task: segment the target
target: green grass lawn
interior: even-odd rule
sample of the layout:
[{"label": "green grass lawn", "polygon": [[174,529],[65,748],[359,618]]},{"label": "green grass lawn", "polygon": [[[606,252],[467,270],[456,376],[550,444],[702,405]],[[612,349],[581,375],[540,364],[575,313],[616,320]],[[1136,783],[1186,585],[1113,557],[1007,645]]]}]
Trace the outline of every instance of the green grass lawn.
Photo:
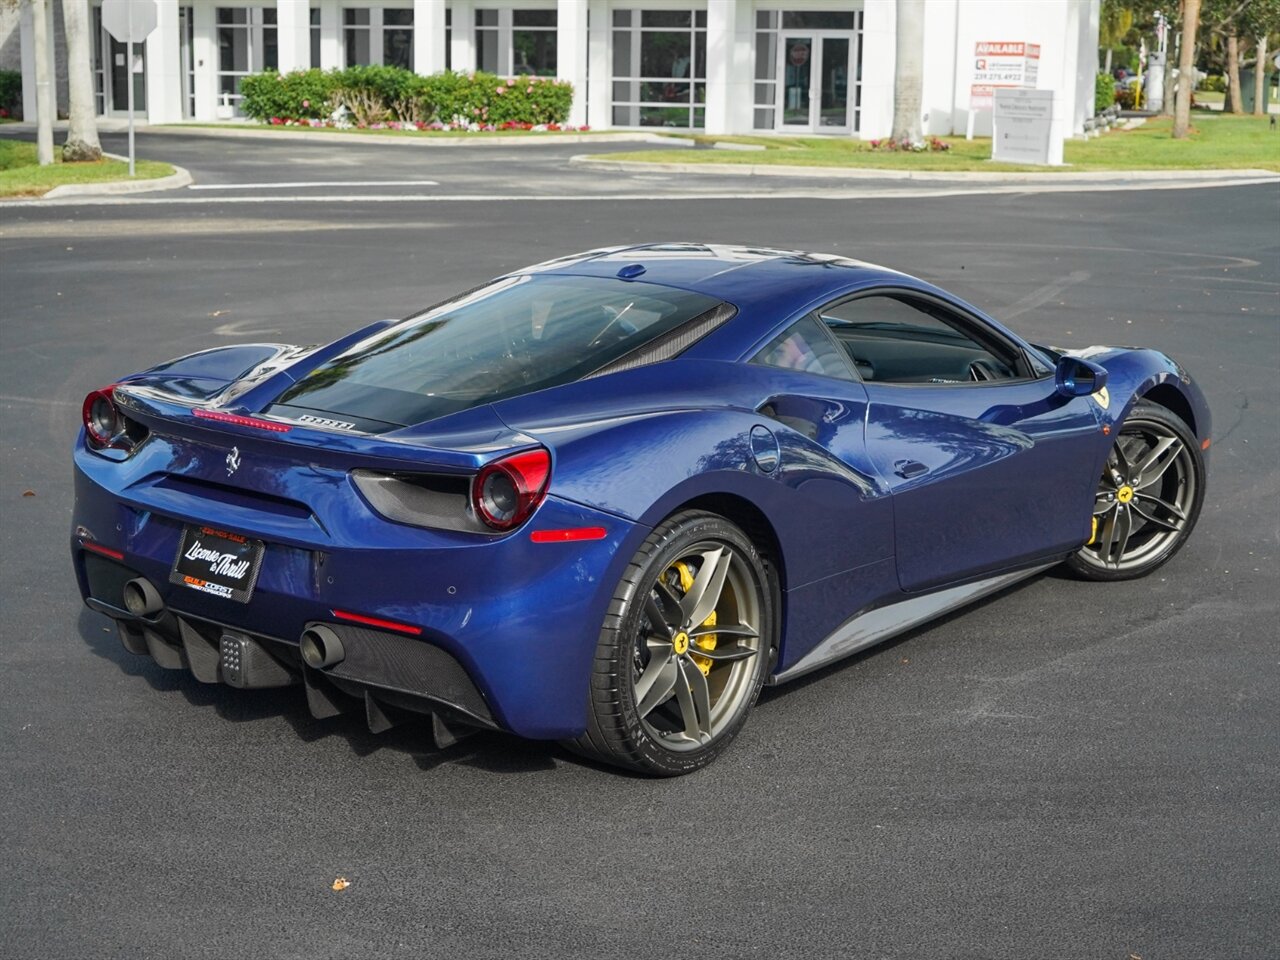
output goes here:
[{"label": "green grass lawn", "polygon": [[[127,162],[110,160],[87,163],[65,164],[61,162],[60,149],[55,145],[55,163],[44,167],[38,166],[36,146],[32,143],[8,139],[0,139],[0,197],[33,196],[42,195],[52,188],[66,184],[95,183],[129,179]],[[151,161],[138,161],[136,165],[137,179],[151,179],[170,175],[175,171],[170,164]]]},{"label": "green grass lawn", "polygon": [[1134,130],[1114,130],[1092,140],[1067,140],[1063,151],[1067,166],[1054,168],[992,163],[990,138],[967,141],[962,137],[940,138],[952,145],[950,151],[913,154],[873,151],[867,142],[846,138],[748,137],[693,137],[700,142],[723,141],[763,145],[766,149],[749,151],[677,149],[610,154],[608,159],[663,163],[711,163],[745,165],[781,165],[949,172],[1003,172],[1034,171],[1049,172],[1253,168],[1280,172],[1280,135],[1269,129],[1269,118],[1199,115],[1194,115],[1191,137],[1178,141],[1170,137],[1172,120],[1157,118]]}]

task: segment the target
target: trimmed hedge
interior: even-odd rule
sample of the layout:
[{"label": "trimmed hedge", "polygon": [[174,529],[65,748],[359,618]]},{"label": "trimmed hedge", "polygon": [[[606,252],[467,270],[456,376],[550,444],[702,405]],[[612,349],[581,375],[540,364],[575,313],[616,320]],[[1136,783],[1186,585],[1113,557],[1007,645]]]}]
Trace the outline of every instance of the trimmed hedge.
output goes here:
[{"label": "trimmed hedge", "polygon": [[1101,72],[1096,75],[1095,84],[1095,113],[1100,113],[1104,111],[1115,103],[1115,82],[1112,76],[1105,72]]},{"label": "trimmed hedge", "polygon": [[19,71],[7,70],[0,70],[0,111],[5,111],[0,116],[6,116],[10,117],[21,113],[22,97],[22,76]]},{"label": "trimmed hedge", "polygon": [[386,66],[359,66],[327,72],[316,69],[283,74],[272,71],[245,77],[241,82],[242,108],[249,117],[265,122],[299,120],[325,120],[343,108],[351,125],[361,127],[387,123],[424,124],[434,122],[447,125],[562,124],[569,114],[573,96],[572,85],[564,81],[535,77],[500,78],[492,74],[445,72],[425,77],[401,68]]}]

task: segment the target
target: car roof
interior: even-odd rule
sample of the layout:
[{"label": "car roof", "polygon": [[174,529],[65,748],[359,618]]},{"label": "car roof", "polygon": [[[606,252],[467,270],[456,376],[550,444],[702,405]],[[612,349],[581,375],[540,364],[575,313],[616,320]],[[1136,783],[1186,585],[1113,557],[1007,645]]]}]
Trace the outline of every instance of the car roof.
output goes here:
[{"label": "car roof", "polygon": [[778,301],[805,302],[858,287],[881,284],[919,283],[906,275],[884,267],[843,256],[757,246],[690,242],[668,242],[603,248],[554,259],[515,272],[511,275],[540,274],[616,277],[695,291],[722,299],[744,308]]}]

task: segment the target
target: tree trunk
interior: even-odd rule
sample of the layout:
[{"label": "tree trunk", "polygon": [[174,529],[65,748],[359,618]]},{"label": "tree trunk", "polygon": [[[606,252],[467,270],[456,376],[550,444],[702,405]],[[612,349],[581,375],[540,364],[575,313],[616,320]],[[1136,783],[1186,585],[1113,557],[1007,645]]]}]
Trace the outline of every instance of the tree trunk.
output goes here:
[{"label": "tree trunk", "polygon": [[921,123],[923,72],[924,0],[897,0],[894,105],[892,136],[894,140],[907,140],[914,143],[922,139]]},{"label": "tree trunk", "polygon": [[56,108],[53,87],[53,66],[50,55],[50,37],[45,0],[31,0],[33,23],[32,39],[34,47],[34,61],[36,82],[37,160],[41,166],[53,163],[53,138],[52,127]]},{"label": "tree trunk", "polygon": [[1185,0],[1183,12],[1182,34],[1175,114],[1172,136],[1176,139],[1182,139],[1188,135],[1191,95],[1194,84],[1192,76],[1196,38],[1199,23],[1201,0]]},{"label": "tree trunk", "polygon": [[1267,113],[1268,107],[1267,95],[1268,91],[1266,72],[1268,39],[1265,34],[1256,38],[1255,90],[1255,99],[1253,112],[1254,116],[1261,116]]},{"label": "tree trunk", "polygon": [[89,18],[88,0],[62,0],[66,40],[69,89],[69,130],[62,154],[64,162],[98,161],[102,156],[95,120],[96,105],[90,67]]},{"label": "tree trunk", "polygon": [[1243,106],[1240,85],[1239,37],[1232,35],[1227,38],[1227,89],[1224,104],[1224,113],[1239,114],[1243,112]]},{"label": "tree trunk", "polygon": [[1106,51],[1104,71],[1102,71],[1111,76],[1112,68],[1113,51],[1111,47],[1107,47]]},{"label": "tree trunk", "polygon": [[1163,82],[1163,98],[1161,116],[1173,117],[1175,112],[1175,80],[1174,75],[1175,61],[1174,57],[1166,52]]}]

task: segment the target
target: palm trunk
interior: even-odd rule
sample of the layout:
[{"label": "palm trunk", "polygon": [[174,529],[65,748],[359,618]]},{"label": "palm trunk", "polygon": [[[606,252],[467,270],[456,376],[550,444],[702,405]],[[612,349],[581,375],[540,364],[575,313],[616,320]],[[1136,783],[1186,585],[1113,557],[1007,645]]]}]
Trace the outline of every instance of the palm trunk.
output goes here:
[{"label": "palm trunk", "polygon": [[894,140],[907,140],[913,143],[922,140],[921,115],[923,72],[924,0],[897,0],[895,85],[894,90],[894,114],[892,136]]},{"label": "palm trunk", "polygon": [[1175,62],[1174,57],[1166,53],[1163,80],[1163,89],[1164,93],[1161,112],[1162,116],[1173,117],[1175,112],[1175,83],[1174,72]]},{"label": "palm trunk", "polygon": [[1227,38],[1227,89],[1224,104],[1224,113],[1239,114],[1243,112],[1243,107],[1240,88],[1239,39],[1233,35]]},{"label": "palm trunk", "polygon": [[1106,50],[1104,73],[1111,75],[1112,68],[1113,50],[1109,45]]},{"label": "palm trunk", "polygon": [[1182,34],[1175,116],[1172,137],[1178,139],[1184,138],[1188,135],[1192,87],[1191,76],[1194,65],[1194,54],[1200,14],[1201,0],[1185,0],[1183,15]]},{"label": "palm trunk", "polygon": [[53,86],[54,75],[49,42],[50,38],[45,0],[31,0],[33,23],[32,39],[34,47],[34,62],[36,82],[37,161],[41,166],[53,163],[53,135],[52,126],[56,107]]},{"label": "palm trunk", "polygon": [[63,147],[63,162],[97,161],[101,159],[102,152],[96,128],[95,101],[90,65],[89,12],[87,0],[62,0],[67,49],[70,118],[67,139]]},{"label": "palm trunk", "polygon": [[1264,33],[1256,39],[1255,88],[1255,93],[1253,115],[1260,116],[1266,114],[1268,109],[1267,96],[1268,89],[1266,81],[1266,71],[1268,39]]}]

